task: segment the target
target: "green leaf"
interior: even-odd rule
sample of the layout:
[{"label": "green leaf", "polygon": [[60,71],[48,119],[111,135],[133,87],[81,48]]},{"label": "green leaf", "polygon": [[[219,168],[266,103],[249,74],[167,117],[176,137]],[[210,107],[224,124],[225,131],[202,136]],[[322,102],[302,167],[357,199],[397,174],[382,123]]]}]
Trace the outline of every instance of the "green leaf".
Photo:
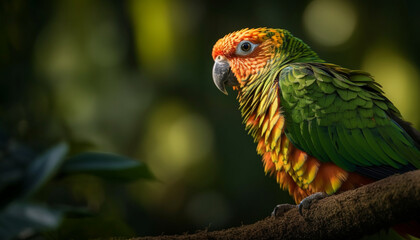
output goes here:
[{"label": "green leaf", "polygon": [[88,174],[97,176],[105,179],[119,181],[132,181],[141,178],[150,179],[154,179],[153,174],[149,170],[147,166],[143,163],[123,156],[106,153],[91,152],[87,152],[69,158],[63,165],[61,171],[65,174]]},{"label": "green leaf", "polygon": [[43,154],[34,159],[34,160],[28,167],[25,174],[23,185],[22,197],[27,197],[31,195],[49,180],[57,171],[63,162],[65,156],[68,150],[68,145],[65,143],[61,143],[53,147],[48,150]]},{"label": "green leaf", "polygon": [[52,209],[42,205],[27,203],[20,203],[22,202],[9,205],[5,210],[0,213],[0,239],[8,240],[19,235],[23,238],[26,238],[37,232],[42,231],[53,229],[59,226],[63,217],[62,211],[56,209]]}]

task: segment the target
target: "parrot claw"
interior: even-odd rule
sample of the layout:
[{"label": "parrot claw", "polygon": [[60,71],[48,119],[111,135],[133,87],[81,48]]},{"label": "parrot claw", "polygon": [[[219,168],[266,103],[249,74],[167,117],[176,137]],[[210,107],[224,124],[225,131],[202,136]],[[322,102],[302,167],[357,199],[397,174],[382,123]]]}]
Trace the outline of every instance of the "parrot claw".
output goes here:
[{"label": "parrot claw", "polygon": [[274,209],[271,214],[271,216],[276,217],[282,217],[285,213],[294,208],[296,208],[296,205],[288,204],[278,204]]},{"label": "parrot claw", "polygon": [[328,196],[329,195],[323,192],[317,192],[303,199],[298,206],[298,209],[301,216],[303,216],[303,209],[309,209],[311,204],[314,202],[315,202]]}]

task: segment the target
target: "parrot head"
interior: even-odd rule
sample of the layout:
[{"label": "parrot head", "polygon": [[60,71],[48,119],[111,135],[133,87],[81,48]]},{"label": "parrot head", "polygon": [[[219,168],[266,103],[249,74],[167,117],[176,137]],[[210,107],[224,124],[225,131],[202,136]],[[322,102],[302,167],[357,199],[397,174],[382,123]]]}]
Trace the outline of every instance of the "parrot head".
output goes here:
[{"label": "parrot head", "polygon": [[[262,28],[250,29],[246,28],[229,34],[218,40],[213,48],[212,55],[215,62],[213,68],[213,80],[217,88],[227,96],[226,85],[232,86],[234,90],[238,90],[259,77],[263,73],[270,69],[279,69],[283,65],[295,59],[299,59],[304,60],[310,57],[317,57],[315,53],[310,50],[308,46],[299,39],[295,38],[287,31],[282,29]],[[271,64],[276,64],[279,68],[272,68]]]}]

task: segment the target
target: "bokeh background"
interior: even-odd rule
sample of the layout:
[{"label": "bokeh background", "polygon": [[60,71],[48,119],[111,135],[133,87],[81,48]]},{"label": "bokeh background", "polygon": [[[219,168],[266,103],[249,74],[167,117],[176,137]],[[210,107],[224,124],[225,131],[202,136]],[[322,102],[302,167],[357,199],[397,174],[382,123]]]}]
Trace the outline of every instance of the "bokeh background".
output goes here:
[{"label": "bokeh background", "polygon": [[[334,0],[295,1],[133,0],[129,1],[69,0],[40,1],[7,0],[0,2],[0,108],[1,126],[14,137],[40,151],[63,138],[71,144],[72,153],[88,150],[113,152],[146,162],[159,181],[141,180],[127,184],[119,184],[84,175],[54,181],[38,194],[37,199],[49,203],[71,203],[87,207],[95,213],[92,217],[78,218],[66,218],[58,229],[42,234],[47,239],[79,239],[118,236],[123,237],[183,233],[206,228],[212,230],[252,223],[269,215],[274,206],[279,203],[292,203],[292,199],[278,187],[273,178],[265,176],[261,162],[255,151],[256,146],[244,130],[234,91],[227,98],[215,88],[211,78],[212,61],[211,54],[213,44],[227,33],[247,27],[270,27],[287,29],[310,45],[323,59],[346,67],[368,71],[382,84],[387,95],[401,111],[405,119],[412,122],[416,128],[420,129],[420,14],[420,1],[356,1]],[[384,237],[377,235],[368,239]]]}]

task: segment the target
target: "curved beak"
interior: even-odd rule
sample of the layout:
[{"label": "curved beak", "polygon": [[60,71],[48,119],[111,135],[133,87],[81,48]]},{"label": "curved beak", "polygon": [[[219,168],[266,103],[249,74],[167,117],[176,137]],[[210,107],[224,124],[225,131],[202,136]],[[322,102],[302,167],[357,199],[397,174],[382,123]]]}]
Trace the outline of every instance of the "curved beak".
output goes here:
[{"label": "curved beak", "polygon": [[239,84],[235,76],[231,70],[228,60],[224,57],[222,56],[218,56],[215,60],[212,73],[214,83],[219,90],[226,95],[228,95],[227,91],[226,90],[226,85],[233,86],[235,86]]}]

